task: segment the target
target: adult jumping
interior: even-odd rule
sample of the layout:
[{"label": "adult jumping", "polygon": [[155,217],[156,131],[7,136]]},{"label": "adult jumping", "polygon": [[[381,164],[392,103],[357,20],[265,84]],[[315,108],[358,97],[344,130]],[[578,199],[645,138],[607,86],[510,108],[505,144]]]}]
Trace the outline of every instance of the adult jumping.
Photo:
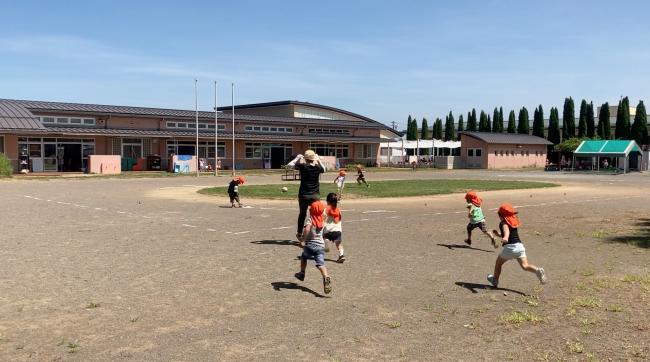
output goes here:
[{"label": "adult jumping", "polygon": [[297,224],[297,229],[296,236],[300,241],[306,217],[307,210],[312,202],[320,199],[320,174],[324,173],[325,169],[321,163],[318,155],[313,150],[306,150],[304,156],[300,154],[287,165],[293,167],[300,172],[300,185],[298,197],[299,207],[299,214]]}]

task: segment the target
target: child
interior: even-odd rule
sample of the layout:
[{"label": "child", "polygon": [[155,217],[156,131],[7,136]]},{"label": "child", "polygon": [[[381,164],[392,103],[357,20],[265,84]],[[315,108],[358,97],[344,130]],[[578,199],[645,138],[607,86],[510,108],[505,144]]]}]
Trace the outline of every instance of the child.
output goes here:
[{"label": "child", "polygon": [[235,200],[237,203],[239,208],[243,207],[240,201],[238,192],[239,186],[243,184],[245,179],[241,176],[235,176],[229,184],[228,190],[227,190],[229,195],[231,204],[231,208],[235,208]]},{"label": "child", "polygon": [[482,199],[478,197],[476,193],[471,191],[464,196],[467,203],[469,222],[467,226],[467,239],[465,239],[465,243],[471,246],[472,242],[472,230],[479,227],[482,232],[490,237],[493,247],[497,249],[496,239],[492,232],[488,231],[484,216],[481,207]]},{"label": "child", "polygon": [[334,243],[335,243],[339,256],[337,263],[342,263],[345,261],[344,250],[341,244],[342,240],[342,233],[341,212],[337,205],[338,201],[337,195],[333,193],[329,193],[326,199],[327,203],[327,207],[325,211],[325,215],[324,238]]},{"label": "child", "polygon": [[299,281],[304,281],[307,260],[313,258],[317,267],[321,273],[323,278],[324,293],[328,295],[331,291],[331,280],[325,265],[325,257],[323,233],[324,227],[323,217],[324,209],[321,201],[313,201],[309,208],[310,217],[304,228],[300,244],[303,249],[300,265],[300,271],[294,275]]},{"label": "child", "polygon": [[335,178],[334,182],[337,186],[337,197],[339,201],[342,197],[342,192],[344,187],[346,175],[346,171],[344,170],[339,170],[339,175]]},{"label": "child", "polygon": [[503,248],[496,261],[495,265],[494,274],[487,275],[487,280],[492,286],[496,288],[498,284],[502,266],[506,261],[516,258],[522,269],[536,274],[541,283],[545,284],[547,280],[544,269],[535,266],[528,263],[524,247],[518,235],[518,229],[520,222],[512,205],[508,203],[504,203],[498,210],[498,214],[501,220],[499,226],[500,231],[494,230],[495,234],[502,238],[502,242]]},{"label": "child", "polygon": [[357,173],[357,182],[360,186],[362,181],[366,186],[367,187],[369,187],[368,183],[366,182],[364,172],[361,164],[357,164],[356,167]]}]

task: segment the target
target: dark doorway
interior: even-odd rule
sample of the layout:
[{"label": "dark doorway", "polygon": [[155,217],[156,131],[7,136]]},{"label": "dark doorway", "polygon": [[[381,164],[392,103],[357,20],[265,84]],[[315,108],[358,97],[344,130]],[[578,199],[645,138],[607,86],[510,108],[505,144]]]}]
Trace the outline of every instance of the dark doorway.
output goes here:
[{"label": "dark doorway", "polygon": [[59,149],[63,148],[63,153],[62,158],[63,162],[62,171],[67,172],[80,172],[82,168],[82,144],[59,144]]},{"label": "dark doorway", "polygon": [[178,155],[195,155],[194,149],[195,151],[195,146],[189,146],[179,145],[178,148]]},{"label": "dark doorway", "polygon": [[280,169],[283,164],[284,164],[285,160],[284,148],[271,148],[271,168],[274,169]]}]

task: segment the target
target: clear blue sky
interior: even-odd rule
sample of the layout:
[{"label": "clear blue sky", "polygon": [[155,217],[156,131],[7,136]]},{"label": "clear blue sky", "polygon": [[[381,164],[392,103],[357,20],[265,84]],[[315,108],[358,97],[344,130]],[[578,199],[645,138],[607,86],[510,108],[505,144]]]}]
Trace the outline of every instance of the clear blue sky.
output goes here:
[{"label": "clear blue sky", "polygon": [[220,82],[220,105],[230,105],[230,82],[236,83],[236,104],[285,100],[298,100],[324,104],[356,112],[386,123],[397,120],[402,128],[409,114],[432,121],[453,111],[456,117],[474,107],[491,112],[495,106],[504,106],[505,112],[527,106],[531,115],[535,105],[543,104],[547,118],[550,106],[562,106],[564,97],[591,100],[597,105],[606,101],[617,102],[621,95],[627,95],[634,107],[639,99],[650,102],[650,1],[460,1],[339,1],[184,1],[4,1],[0,13],[0,98],[11,98],[192,109],[194,105],[193,78],[199,78],[199,108],[209,111],[213,104],[213,80]]}]

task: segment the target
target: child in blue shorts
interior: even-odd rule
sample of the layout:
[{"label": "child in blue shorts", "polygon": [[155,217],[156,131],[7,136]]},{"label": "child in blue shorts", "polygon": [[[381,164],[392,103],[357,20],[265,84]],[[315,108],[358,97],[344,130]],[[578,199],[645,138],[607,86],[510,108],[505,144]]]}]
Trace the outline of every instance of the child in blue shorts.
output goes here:
[{"label": "child in blue shorts", "polygon": [[308,259],[314,259],[316,266],[322,274],[323,279],[324,293],[328,295],[331,291],[331,280],[328,274],[327,268],[325,266],[325,244],[323,236],[324,226],[323,214],[324,210],[322,201],[313,201],[309,208],[309,212],[310,216],[303,230],[301,238],[300,245],[303,250],[300,263],[300,272],[296,273],[295,277],[301,281],[305,280],[305,272]]}]

